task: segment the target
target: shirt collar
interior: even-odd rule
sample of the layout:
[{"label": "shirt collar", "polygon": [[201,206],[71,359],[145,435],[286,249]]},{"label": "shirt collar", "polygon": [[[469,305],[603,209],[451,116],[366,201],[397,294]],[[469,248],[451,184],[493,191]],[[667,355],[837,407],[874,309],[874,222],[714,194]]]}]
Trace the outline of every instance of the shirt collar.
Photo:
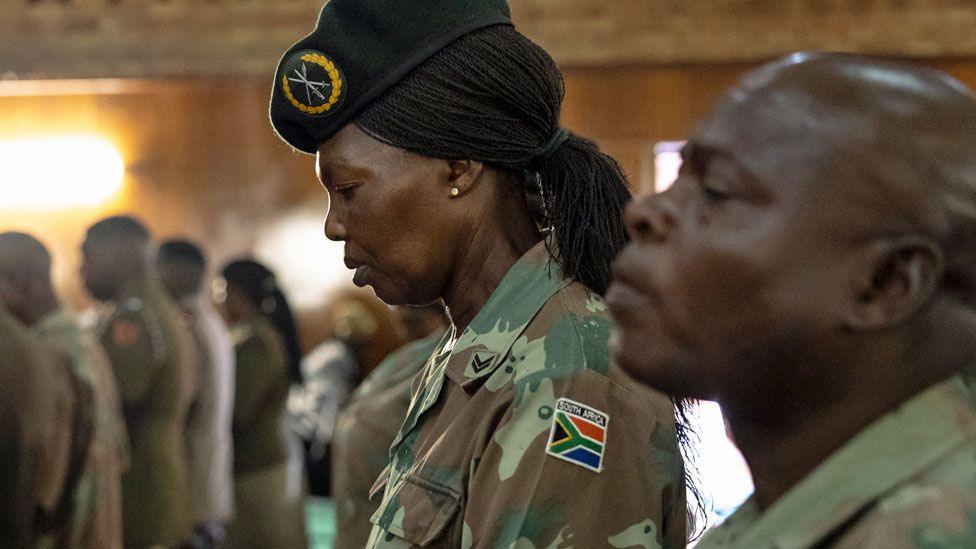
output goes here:
[{"label": "shirt collar", "polygon": [[446,376],[468,392],[474,391],[500,364],[502,359],[516,340],[550,297],[570,283],[556,263],[551,259],[545,242],[540,242],[523,255],[510,269],[482,308],[454,344],[445,372]]},{"label": "shirt collar", "polygon": [[763,513],[758,513],[752,497],[714,532],[714,541],[734,542],[734,546],[755,548],[772,547],[787,549],[813,546],[882,495],[923,471],[965,443],[976,438],[976,415],[969,392],[960,378],[954,377],[922,392],[872,424],[849,441]]}]

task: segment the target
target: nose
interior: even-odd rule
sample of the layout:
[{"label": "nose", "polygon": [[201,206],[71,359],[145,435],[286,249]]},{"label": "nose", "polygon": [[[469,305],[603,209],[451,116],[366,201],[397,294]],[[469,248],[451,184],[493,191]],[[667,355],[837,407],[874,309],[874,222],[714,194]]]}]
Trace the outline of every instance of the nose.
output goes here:
[{"label": "nose", "polygon": [[330,208],[326,216],[324,228],[325,236],[332,241],[343,241],[347,239],[347,232],[345,227],[336,212],[334,208]]},{"label": "nose", "polygon": [[625,223],[632,240],[641,241],[664,242],[676,224],[677,218],[669,201],[661,195],[649,195],[629,203],[625,213]]}]

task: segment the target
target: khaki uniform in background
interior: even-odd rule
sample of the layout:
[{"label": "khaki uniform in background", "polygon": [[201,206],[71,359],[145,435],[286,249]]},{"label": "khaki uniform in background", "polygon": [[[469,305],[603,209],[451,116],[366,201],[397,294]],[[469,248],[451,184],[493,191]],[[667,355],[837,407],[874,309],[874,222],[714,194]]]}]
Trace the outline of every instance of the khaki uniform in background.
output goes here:
[{"label": "khaki uniform in background", "polygon": [[369,501],[370,489],[389,462],[390,446],[406,414],[410,401],[412,380],[421,371],[440,340],[441,336],[433,336],[410,344],[395,352],[382,362],[352,394],[344,409],[340,412],[333,437],[332,464],[333,495],[337,508],[336,536],[333,544],[338,549],[362,548],[368,540],[372,525],[369,519],[379,506],[379,498]]},{"label": "khaki uniform in background", "polygon": [[290,382],[288,375],[286,353],[281,339],[269,321],[257,314],[232,329],[236,362],[236,383],[233,422],[235,517],[228,526],[227,546],[231,548],[257,548],[294,549],[307,547],[304,524],[304,492],[299,470],[295,480],[289,473],[289,451],[297,451],[297,441],[290,441],[284,425],[285,408]]},{"label": "khaki uniform in background", "polygon": [[49,315],[38,323],[34,330],[45,345],[58,350],[71,358],[74,375],[86,385],[94,396],[93,411],[94,428],[84,470],[76,485],[68,539],[71,547],[115,549],[121,548],[123,543],[121,476],[128,464],[128,442],[113,372],[104,351],[91,334],[82,331],[68,311],[60,311]]},{"label": "khaki uniform in background", "polygon": [[186,449],[192,517],[194,524],[226,524],[233,516],[233,480],[232,419],[234,403],[234,352],[230,334],[224,322],[212,307],[197,300],[190,303],[181,304],[180,308],[188,319],[196,343],[198,362],[198,380],[197,389],[186,427]]},{"label": "khaki uniform in background", "polygon": [[91,393],[75,380],[66,356],[42,351],[23,326],[5,312],[0,311],[0,444],[0,547],[28,547],[38,543],[50,545],[65,544],[67,537],[75,480],[83,469],[91,436]]},{"label": "khaki uniform in background", "polygon": [[971,395],[957,377],[928,389],[872,424],[844,445],[761,514],[752,499],[748,500],[722,525],[709,532],[698,546],[702,549],[726,548],[757,549],[789,548],[884,549],[959,549],[976,547],[976,412]]},{"label": "khaki uniform in background", "polygon": [[392,463],[376,490],[385,487],[382,501],[375,515],[368,547],[659,547],[684,547],[686,531],[685,486],[670,400],[641,387],[609,363],[607,344],[611,322],[602,298],[584,286],[564,277],[540,242],[513,266],[480,312],[455,342],[450,330],[420,375],[407,417],[391,448]]},{"label": "khaki uniform in background", "polygon": [[184,429],[196,379],[196,361],[191,335],[182,323],[178,313],[156,281],[145,280],[129,295],[110,308],[100,325],[100,338],[111,362],[117,381],[130,441],[131,465],[123,480],[123,522],[125,547],[174,546],[189,538],[191,533],[184,445]]}]

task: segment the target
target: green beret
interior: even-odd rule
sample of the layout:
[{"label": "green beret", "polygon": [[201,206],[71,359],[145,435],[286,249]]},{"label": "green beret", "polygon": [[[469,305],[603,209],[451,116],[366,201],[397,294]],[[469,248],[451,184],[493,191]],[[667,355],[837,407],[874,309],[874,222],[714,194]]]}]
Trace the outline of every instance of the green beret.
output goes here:
[{"label": "green beret", "polygon": [[282,57],[277,67],[270,106],[270,118],[275,131],[285,141],[298,150],[314,155],[319,144],[330,139],[361,110],[435,53],[464,35],[487,26],[512,23],[507,0],[329,0],[323,8],[314,31],[291,47]]}]

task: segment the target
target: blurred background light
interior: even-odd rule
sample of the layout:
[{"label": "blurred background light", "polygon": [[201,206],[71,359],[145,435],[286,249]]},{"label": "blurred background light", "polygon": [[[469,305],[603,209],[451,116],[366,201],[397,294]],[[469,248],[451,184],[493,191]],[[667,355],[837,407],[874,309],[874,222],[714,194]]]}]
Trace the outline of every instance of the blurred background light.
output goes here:
[{"label": "blurred background light", "polygon": [[297,309],[312,309],[325,303],[333,292],[351,287],[352,272],[343,265],[344,245],[340,242],[329,241],[324,234],[325,211],[321,208],[311,207],[300,207],[282,215],[280,219],[263,229],[254,247],[255,256],[270,266],[277,274],[281,285]]},{"label": "blurred background light", "polygon": [[677,179],[682,162],[681,157],[681,150],[686,142],[682,141],[664,141],[656,144],[654,148],[654,160],[655,172],[654,191],[658,193],[663,192],[669,188],[674,182]]},{"label": "blurred background light", "polygon": [[101,205],[122,188],[125,167],[121,155],[111,143],[99,137],[81,136],[28,137],[0,141],[0,210],[40,210],[47,211]]}]

